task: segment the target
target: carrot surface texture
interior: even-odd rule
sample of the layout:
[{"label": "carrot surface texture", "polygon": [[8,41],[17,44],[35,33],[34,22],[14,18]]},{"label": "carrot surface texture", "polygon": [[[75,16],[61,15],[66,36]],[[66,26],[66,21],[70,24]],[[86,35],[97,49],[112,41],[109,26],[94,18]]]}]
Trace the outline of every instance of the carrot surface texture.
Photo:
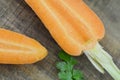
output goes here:
[{"label": "carrot surface texture", "polygon": [[96,68],[98,70],[102,73],[104,73],[104,69],[116,80],[120,80],[120,71],[114,63],[111,56],[105,51],[102,48],[98,42],[98,41],[104,37],[104,34],[105,32],[103,23],[101,21],[95,13],[81,0],[25,0],[26,2],[33,10],[38,16],[44,24],[52,36],[63,50],[69,54],[74,56],[78,56],[82,54],[82,50],[91,62]]},{"label": "carrot surface texture", "polygon": [[0,63],[5,64],[30,64],[38,61],[42,59],[47,55],[47,51],[40,43],[35,40],[21,34],[8,30],[0,28]]}]

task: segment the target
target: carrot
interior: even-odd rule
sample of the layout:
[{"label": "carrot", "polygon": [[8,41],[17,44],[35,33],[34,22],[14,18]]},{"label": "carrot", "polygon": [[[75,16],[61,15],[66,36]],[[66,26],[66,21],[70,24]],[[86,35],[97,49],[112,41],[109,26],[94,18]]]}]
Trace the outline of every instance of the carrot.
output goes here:
[{"label": "carrot", "polygon": [[8,30],[0,28],[0,63],[5,64],[28,64],[36,62],[43,59],[47,54],[47,50],[38,42],[35,40],[21,34]]},{"label": "carrot", "polygon": [[81,0],[25,0],[26,2],[34,11],[42,21],[52,36],[62,49],[69,54],[75,56],[81,55],[82,53],[81,54],[82,50],[88,58],[96,68],[97,69],[101,72],[104,73],[103,67],[105,69],[106,69],[115,80],[120,80],[120,71],[113,62],[111,56],[105,51],[102,48],[98,42],[99,40],[103,38],[105,33],[104,26],[102,22],[94,12]]},{"label": "carrot", "polygon": [[76,55],[74,56],[80,55],[82,50],[88,49],[93,47],[96,43],[98,39],[101,39],[104,35],[104,29],[103,25],[100,20],[82,1],[78,0],[73,1],[71,0],[64,0],[66,1],[60,0],[61,1],[53,0],[26,0],[26,1],[33,9],[43,22],[53,37],[57,42],[65,51],[71,55]]}]

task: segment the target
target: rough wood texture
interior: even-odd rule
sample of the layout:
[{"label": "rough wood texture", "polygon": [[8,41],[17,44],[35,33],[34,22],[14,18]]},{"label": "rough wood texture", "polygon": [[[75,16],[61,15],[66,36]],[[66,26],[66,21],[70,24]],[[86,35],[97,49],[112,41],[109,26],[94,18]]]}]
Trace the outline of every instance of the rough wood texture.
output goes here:
[{"label": "rough wood texture", "polygon": [[[24,34],[37,40],[40,42],[48,49],[49,53],[49,54],[45,59],[34,64],[28,65],[6,65],[0,64],[0,80],[58,80],[57,73],[58,72],[55,67],[55,63],[59,60],[57,56],[57,53],[61,50],[54,40],[52,38],[49,33],[46,29],[42,23],[35,14],[28,6],[24,1],[25,0],[0,0],[0,26],[4,28],[18,32]],[[106,30],[106,34],[105,38],[101,41],[101,44],[104,46],[105,50],[109,52],[113,57],[113,59],[120,69],[120,66],[120,22],[120,0],[84,0],[98,15],[104,23],[105,25]],[[79,62],[79,63],[76,67],[84,72],[86,80],[114,80],[107,74],[109,73],[106,73],[103,75],[96,70],[88,60],[85,55],[81,55],[83,56],[77,57],[77,59]]]}]

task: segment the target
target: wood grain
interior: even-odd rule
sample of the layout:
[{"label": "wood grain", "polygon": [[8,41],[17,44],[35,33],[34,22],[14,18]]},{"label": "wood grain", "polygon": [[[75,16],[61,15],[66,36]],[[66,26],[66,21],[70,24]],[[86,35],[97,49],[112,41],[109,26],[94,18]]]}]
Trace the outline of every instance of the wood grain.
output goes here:
[{"label": "wood grain", "polygon": [[[56,62],[59,61],[57,54],[61,49],[60,48],[50,35],[46,28],[45,28],[43,24],[38,18],[28,5],[23,1],[25,0],[0,0],[0,25],[3,29],[4,28],[24,34],[37,40],[48,49],[49,53],[49,54],[45,59],[34,64],[28,65],[6,65],[0,64],[0,80],[58,80],[57,73],[58,72],[56,68],[55,67]],[[116,63],[119,68],[120,68],[120,24],[120,9],[119,4],[120,6],[120,0],[84,0],[96,13],[101,19],[104,23],[106,30],[106,34],[104,39],[100,42],[104,47],[104,49],[110,53],[113,57],[114,62]],[[97,71],[88,60],[86,56],[85,55],[81,55],[83,56],[76,57],[79,62],[79,64],[75,67],[77,68],[81,70],[82,70],[85,75],[86,80],[113,80],[109,75],[108,73],[102,74]]]}]

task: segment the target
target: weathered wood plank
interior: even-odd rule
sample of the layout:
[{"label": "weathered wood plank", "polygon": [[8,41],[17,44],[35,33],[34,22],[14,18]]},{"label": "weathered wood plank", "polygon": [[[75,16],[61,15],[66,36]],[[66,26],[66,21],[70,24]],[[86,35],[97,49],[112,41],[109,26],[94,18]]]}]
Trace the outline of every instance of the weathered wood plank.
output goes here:
[{"label": "weathered wood plank", "polygon": [[[49,52],[49,55],[43,60],[34,64],[28,65],[0,65],[0,80],[58,80],[57,76],[57,72],[58,72],[55,67],[55,63],[59,60],[57,57],[57,53],[61,50],[59,47],[50,35],[42,23],[31,9],[24,1],[25,0],[0,0],[0,26],[4,28],[18,32],[24,34],[37,40],[47,48]],[[120,68],[120,45],[120,25],[120,9],[119,4],[120,6],[120,0],[84,0],[88,5],[89,6],[94,10],[104,23],[106,29],[106,33],[105,37],[101,42],[105,49],[107,51],[112,55],[115,62],[118,66]],[[83,55],[79,57],[76,57],[79,62],[79,63],[76,67],[84,72],[86,80],[114,80],[107,74],[109,73],[106,73],[103,75],[96,70],[88,60],[85,55]]]}]

